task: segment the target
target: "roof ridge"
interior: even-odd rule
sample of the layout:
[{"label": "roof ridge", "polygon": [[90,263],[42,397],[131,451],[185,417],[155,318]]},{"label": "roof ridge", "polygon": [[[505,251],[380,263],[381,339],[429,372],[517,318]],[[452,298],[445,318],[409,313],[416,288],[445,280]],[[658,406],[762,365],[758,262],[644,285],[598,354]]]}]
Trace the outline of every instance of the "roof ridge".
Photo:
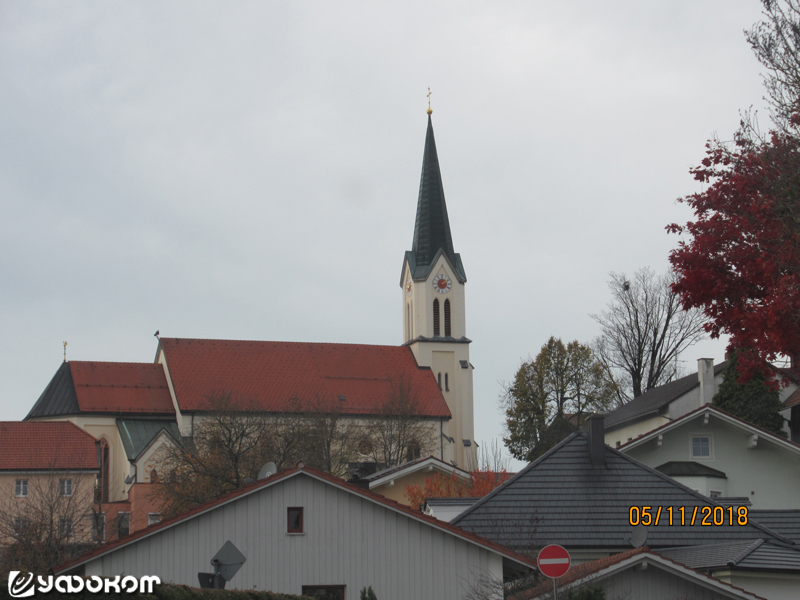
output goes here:
[{"label": "roof ridge", "polygon": [[450,522],[455,523],[459,521],[464,517],[474,511],[488,500],[496,495],[505,487],[542,462],[548,457],[583,432],[579,431],[571,434],[552,448],[530,463],[507,480],[496,487],[492,491],[470,507],[458,515]]},{"label": "roof ridge", "polygon": [[756,539],[743,550],[740,554],[735,556],[732,560],[728,562],[728,565],[735,565],[739,563],[743,559],[754,551],[764,543],[764,539]]}]

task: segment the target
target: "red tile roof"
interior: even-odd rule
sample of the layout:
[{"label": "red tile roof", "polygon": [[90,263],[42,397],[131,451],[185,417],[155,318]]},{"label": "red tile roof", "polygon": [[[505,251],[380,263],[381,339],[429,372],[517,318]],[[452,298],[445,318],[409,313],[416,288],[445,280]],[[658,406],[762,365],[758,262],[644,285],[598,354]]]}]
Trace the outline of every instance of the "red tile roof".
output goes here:
[{"label": "red tile roof", "polygon": [[81,412],[167,414],[175,413],[163,368],[160,364],[143,363],[91,362],[69,361],[69,365],[78,402]]},{"label": "red tile roof", "polygon": [[124,538],[97,548],[84,555],[55,567],[53,572],[62,573],[94,558],[108,553],[120,547],[125,546],[160,530],[168,528],[230,502],[241,496],[254,492],[261,488],[273,485],[283,479],[302,473],[327,482],[335,486],[366,498],[372,501],[403,513],[415,519],[492,550],[505,557],[533,568],[537,568],[536,560],[518,553],[492,541],[460,528],[445,521],[441,521],[397,502],[321,471],[299,463],[296,467],[248,485],[223,495],[200,506],[136,532]]},{"label": "red tile roof", "polygon": [[0,422],[0,470],[28,471],[41,470],[99,470],[96,439],[82,429],[70,422]]},{"label": "red tile roof", "polygon": [[451,414],[431,370],[418,366],[412,352],[408,347],[346,344],[211,340],[160,338],[160,349],[164,351],[167,366],[180,409],[187,412],[208,410],[208,397],[220,393],[230,393],[234,398],[253,403],[257,409],[270,412],[293,412],[292,399],[297,399],[307,406],[335,407],[345,414],[378,414],[392,392],[392,386],[406,381],[417,396],[419,414],[431,417],[449,418]]}]

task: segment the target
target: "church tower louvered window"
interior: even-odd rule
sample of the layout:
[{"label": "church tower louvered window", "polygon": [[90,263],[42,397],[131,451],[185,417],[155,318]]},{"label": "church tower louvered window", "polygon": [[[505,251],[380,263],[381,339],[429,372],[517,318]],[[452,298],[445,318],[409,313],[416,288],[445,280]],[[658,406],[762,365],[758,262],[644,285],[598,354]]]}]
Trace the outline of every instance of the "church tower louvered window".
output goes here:
[{"label": "church tower louvered window", "polygon": [[439,300],[434,298],[433,305],[433,335],[436,337],[440,336],[440,327]]},{"label": "church tower louvered window", "polygon": [[445,336],[450,337],[451,335],[451,316],[450,303],[449,299],[445,299],[444,306]]}]

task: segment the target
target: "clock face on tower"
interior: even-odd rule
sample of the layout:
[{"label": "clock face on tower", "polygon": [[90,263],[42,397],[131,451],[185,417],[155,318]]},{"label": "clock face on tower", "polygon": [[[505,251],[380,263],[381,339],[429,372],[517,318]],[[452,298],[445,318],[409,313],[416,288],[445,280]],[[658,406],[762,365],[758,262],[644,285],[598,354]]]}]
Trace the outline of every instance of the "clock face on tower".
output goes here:
[{"label": "clock face on tower", "polygon": [[449,292],[452,286],[451,280],[448,276],[443,274],[439,274],[433,278],[433,287],[438,293],[443,294]]},{"label": "clock face on tower", "polygon": [[412,281],[409,279],[405,287],[406,292],[407,296],[411,296],[412,294],[413,288]]}]

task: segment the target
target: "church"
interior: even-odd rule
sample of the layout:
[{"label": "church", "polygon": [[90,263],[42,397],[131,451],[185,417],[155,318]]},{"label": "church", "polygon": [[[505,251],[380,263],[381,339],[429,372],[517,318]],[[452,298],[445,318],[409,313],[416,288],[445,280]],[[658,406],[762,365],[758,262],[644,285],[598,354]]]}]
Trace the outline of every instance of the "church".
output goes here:
[{"label": "church", "polygon": [[467,279],[461,257],[454,249],[429,106],[421,177],[411,250],[405,252],[400,277],[403,335],[402,344],[394,346],[324,343],[159,338],[153,363],[129,363],[65,360],[26,417],[25,421],[70,421],[97,440],[100,469],[96,499],[108,519],[114,519],[120,531],[132,531],[157,521],[158,513],[150,499],[152,483],[156,483],[157,448],[163,443],[177,443],[192,436],[195,427],[211,409],[209,398],[221,392],[246,400],[255,410],[274,416],[297,410],[298,402],[357,421],[379,418],[396,382],[403,381],[415,392],[415,418],[430,425],[432,443],[423,448],[409,444],[406,461],[431,456],[447,464],[470,470],[477,462],[477,445],[474,439],[472,365],[469,359],[469,339],[466,335],[465,288]]}]

